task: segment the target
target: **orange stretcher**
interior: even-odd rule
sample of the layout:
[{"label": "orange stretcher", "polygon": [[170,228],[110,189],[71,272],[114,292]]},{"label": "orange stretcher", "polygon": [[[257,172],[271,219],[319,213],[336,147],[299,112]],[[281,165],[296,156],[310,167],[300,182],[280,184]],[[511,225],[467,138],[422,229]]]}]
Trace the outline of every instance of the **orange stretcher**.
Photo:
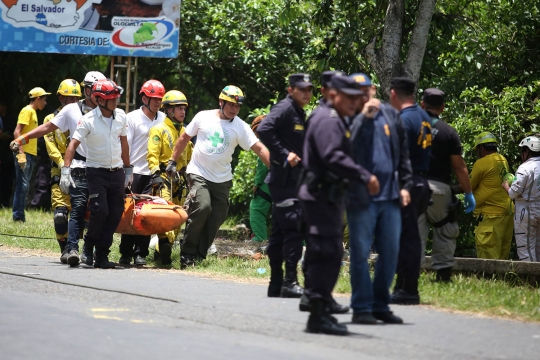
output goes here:
[{"label": "orange stretcher", "polygon": [[160,234],[177,228],[187,221],[188,216],[181,206],[172,203],[159,197],[142,194],[128,194],[125,199],[124,206],[124,211],[116,232],[121,234],[140,235],[145,235]]}]

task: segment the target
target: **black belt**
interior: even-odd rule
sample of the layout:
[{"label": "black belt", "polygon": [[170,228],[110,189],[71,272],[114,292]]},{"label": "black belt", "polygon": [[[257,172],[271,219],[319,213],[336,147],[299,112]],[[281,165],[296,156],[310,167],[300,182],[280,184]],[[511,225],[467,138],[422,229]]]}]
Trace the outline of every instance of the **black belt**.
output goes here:
[{"label": "black belt", "polygon": [[123,169],[123,167],[116,167],[114,168],[100,168],[98,169],[106,170],[112,172],[117,171],[121,169]]}]

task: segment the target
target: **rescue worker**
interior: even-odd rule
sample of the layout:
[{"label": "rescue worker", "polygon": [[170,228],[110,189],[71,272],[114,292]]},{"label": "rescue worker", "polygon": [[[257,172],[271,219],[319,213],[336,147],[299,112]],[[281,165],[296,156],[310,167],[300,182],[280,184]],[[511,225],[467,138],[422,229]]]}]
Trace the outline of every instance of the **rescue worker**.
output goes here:
[{"label": "rescue worker", "polygon": [[219,96],[219,108],[199,112],[188,125],[176,143],[173,152],[166,169],[167,175],[175,178],[177,171],[177,162],[192,137],[197,136],[192,158],[186,169],[189,191],[186,202],[188,209],[188,219],[181,247],[181,268],[193,265],[198,261],[206,258],[208,250],[212,244],[219,228],[226,218],[229,205],[229,192],[232,185],[232,176],[231,167],[232,155],[237,145],[246,150],[251,149],[268,165],[268,151],[253,133],[249,126],[241,119],[237,115],[244,100],[243,92],[236,86],[229,85],[222,90]]},{"label": "rescue worker", "polygon": [[[183,125],[188,104],[187,99],[183,93],[177,90],[171,90],[164,95],[161,104],[166,116],[164,120],[151,128],[148,135],[147,155],[146,157],[151,176],[148,190],[154,195],[182,206],[185,200],[185,192],[187,185],[185,181],[185,169],[191,157],[193,145],[189,142],[176,164],[176,172],[181,172],[181,176],[168,177],[166,171],[167,163],[173,152],[174,147],[180,136],[185,131]],[[180,228],[158,235],[158,242],[156,250],[163,266],[171,265],[172,247]]]},{"label": "rescue worker", "polygon": [[[267,219],[270,208],[271,210],[272,200],[269,192],[268,185],[264,181],[268,173],[268,169],[259,157],[257,161],[255,177],[255,183],[253,189],[253,198],[251,199],[249,208],[250,214],[250,226],[254,236],[251,240],[259,244],[267,241],[268,237],[267,230]],[[251,129],[258,138],[257,128],[266,116],[267,115],[262,115],[255,118],[251,125]],[[258,250],[261,246],[257,246]]]},{"label": "rescue worker", "polygon": [[321,107],[311,119],[306,135],[302,153],[304,157],[302,161],[306,172],[298,193],[306,227],[305,280],[305,293],[309,300],[310,312],[306,332],[344,335],[348,334],[346,325],[340,324],[330,315],[334,300],[331,294],[339,275],[343,250],[342,240],[343,232],[343,214],[345,210],[346,188],[349,181],[356,181],[371,184],[370,174],[354,162],[350,155],[350,132],[347,118],[354,115],[361,99],[362,94],[354,80],[346,76],[334,76],[331,81],[328,106]]},{"label": "rescue worker", "polygon": [[[68,215],[71,209],[69,194],[63,194],[59,188],[60,170],[64,163],[64,157],[68,144],[69,131],[63,132],[58,128],[44,136],[45,143],[48,154],[51,161],[50,182],[51,198],[51,205],[54,215],[54,225],[57,240],[60,246],[61,252],[60,262],[67,265]],[[57,91],[60,107],[53,113],[44,118],[44,124],[53,119],[64,106],[78,101],[82,95],[80,85],[76,80],[70,79],[66,79],[61,82]]]},{"label": "rescue worker", "polygon": [[[88,185],[86,177],[86,142],[83,140],[80,146],[78,146],[71,164],[71,177],[75,185],[71,187],[69,193],[70,197],[71,209],[68,224],[68,238],[66,248],[68,252],[67,263],[73,267],[79,265],[79,261],[91,266],[93,262],[93,248],[83,246],[83,252],[79,260],[79,240],[82,236],[85,225],[84,217],[86,212],[88,200]],[[28,139],[34,139],[56,130],[59,129],[63,132],[69,131],[71,137],[74,133],[78,123],[82,116],[88,113],[97,106],[96,101],[91,97],[93,84],[100,80],[106,79],[102,73],[95,71],[90,71],[85,76],[84,80],[81,84],[84,88],[85,99],[75,103],[66,105],[55,117],[48,122],[41,125],[27,134],[26,138],[22,136],[14,140],[10,145],[12,149],[16,148],[27,143]]]},{"label": "rescue worker", "polygon": [[474,164],[470,174],[471,187],[477,204],[473,214],[477,220],[475,232],[477,258],[508,260],[514,227],[513,216],[513,204],[506,191],[499,186],[504,182],[505,176],[510,172],[506,158],[497,152],[497,141],[494,135],[488,132],[481,132],[475,139],[473,148],[479,158]]},{"label": "rescue worker", "polygon": [[[151,175],[147,160],[148,144],[148,135],[151,127],[164,121],[165,115],[159,111],[162,99],[165,94],[165,89],[161,82],[154,80],[148,80],[142,86],[140,90],[141,99],[143,104],[140,108],[130,112],[126,115],[127,127],[127,136],[130,152],[130,161],[133,166],[134,175],[134,179],[130,189],[127,189],[128,193],[142,194],[149,184]],[[119,260],[119,265],[130,265],[132,260],[136,266],[146,265],[146,256],[148,256],[148,249],[150,242],[150,236],[122,234],[119,248],[121,256]]]},{"label": "rescue worker", "polygon": [[25,213],[26,197],[28,193],[29,185],[36,159],[37,153],[37,139],[30,138],[28,134],[38,126],[37,110],[43,110],[47,104],[47,96],[51,94],[38,86],[29,91],[30,104],[24,107],[19,114],[17,125],[14,131],[13,135],[15,139],[21,139],[20,145],[17,148],[11,147],[15,164],[16,174],[16,182],[12,208],[13,221],[20,222],[26,222]]},{"label": "rescue worker", "polygon": [[[270,282],[267,293],[269,297],[286,297],[301,298],[304,289],[298,284],[297,273],[297,265],[302,256],[304,236],[299,225],[301,221],[301,211],[296,192],[296,187],[302,168],[301,162],[303,155],[303,149],[306,115],[303,109],[310,102],[313,88],[310,75],[306,74],[294,74],[289,76],[288,96],[272,107],[269,114],[261,123],[258,128],[258,134],[260,139],[269,150],[271,163],[269,173],[265,181],[268,185],[273,202],[272,209],[272,228],[267,249],[271,271]],[[283,263],[285,263],[285,277],[283,271]]]},{"label": "rescue worker", "polygon": [[540,138],[533,136],[528,136],[519,143],[521,159],[523,163],[517,168],[515,180],[510,184],[506,180],[502,185],[504,189],[508,193],[509,197],[515,201],[515,211],[514,224],[516,244],[518,257],[520,261],[536,262],[540,261],[540,241],[538,240],[540,229],[540,189],[538,185],[538,179],[540,179]]},{"label": "rescue worker", "polygon": [[431,124],[431,118],[415,101],[416,82],[406,77],[392,78],[390,84],[390,104],[398,111],[404,126],[406,130],[409,156],[413,172],[412,178],[414,185],[410,190],[411,203],[407,206],[401,207],[401,230],[397,268],[396,272],[397,276],[391,301],[394,304],[416,305],[420,303],[418,288],[418,280],[420,276],[421,256],[422,247],[418,225],[418,216],[426,211],[431,198],[431,192],[427,178],[429,167],[432,143]]},{"label": "rescue worker", "polygon": [[459,200],[452,194],[451,185],[451,173],[454,172],[461,189],[465,192],[465,214],[473,211],[476,205],[470,182],[467,166],[462,156],[462,148],[459,136],[453,128],[440,118],[445,106],[444,97],[444,92],[435,88],[429,88],[424,91],[421,107],[430,115],[432,122],[432,151],[428,174],[428,180],[432,194],[432,204],[428,208],[425,213],[419,216],[419,229],[422,242],[422,248],[421,257],[424,253],[430,228],[433,226],[432,269],[436,270],[436,282],[451,282],[451,269],[455,263],[454,254],[456,246],[456,239],[459,234],[459,227],[456,215],[459,210]]},{"label": "rescue worker", "polygon": [[69,168],[74,157],[76,149],[84,138],[87,146],[86,169],[88,184],[90,217],[87,231],[85,235],[85,247],[91,249],[95,248],[95,257],[94,268],[111,269],[116,265],[107,259],[113,239],[113,235],[120,221],[124,208],[124,189],[132,184],[133,178],[133,168],[130,164],[129,153],[129,146],[127,142],[126,115],[122,110],[116,108],[123,90],[110,79],[96,81],[92,87],[92,96],[98,106],[81,118],[65,155],[64,165],[61,170],[60,187],[64,193],[69,193],[71,188],[75,186]]}]

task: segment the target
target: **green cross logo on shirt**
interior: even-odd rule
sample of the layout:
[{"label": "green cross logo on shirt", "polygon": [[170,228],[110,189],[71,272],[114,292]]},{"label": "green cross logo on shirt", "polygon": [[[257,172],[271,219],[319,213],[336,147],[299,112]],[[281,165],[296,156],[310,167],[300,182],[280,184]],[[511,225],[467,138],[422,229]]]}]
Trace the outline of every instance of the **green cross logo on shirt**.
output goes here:
[{"label": "green cross logo on shirt", "polygon": [[219,132],[215,132],[213,136],[209,136],[208,139],[212,141],[212,145],[213,147],[217,147],[218,145],[219,144],[224,142],[224,138],[220,137],[220,133]]}]

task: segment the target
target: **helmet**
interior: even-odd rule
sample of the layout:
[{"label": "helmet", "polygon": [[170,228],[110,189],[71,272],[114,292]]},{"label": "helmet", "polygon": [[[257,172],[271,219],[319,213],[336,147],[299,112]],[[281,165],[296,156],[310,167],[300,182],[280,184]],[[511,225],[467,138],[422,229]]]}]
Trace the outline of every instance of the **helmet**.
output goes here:
[{"label": "helmet", "polygon": [[530,136],[525,138],[520,142],[519,147],[524,147],[524,146],[530,149],[531,151],[536,152],[540,152],[540,138],[539,138],[535,136]]},{"label": "helmet", "polygon": [[497,140],[493,134],[489,132],[483,132],[481,133],[475,137],[473,149],[476,149],[477,146],[481,144],[493,143],[498,144]]},{"label": "helmet", "polygon": [[243,104],[245,98],[243,93],[240,88],[237,87],[232,85],[227,85],[221,92],[218,98],[229,102],[240,104]]},{"label": "helmet", "polygon": [[169,90],[163,97],[162,102],[162,106],[173,105],[184,105],[188,106],[188,102],[186,96],[181,92],[177,90]]},{"label": "helmet", "polygon": [[106,79],[106,78],[101,72],[95,71],[91,71],[86,74],[86,75],[82,83],[80,84],[83,86],[91,86],[97,81]]},{"label": "helmet", "polygon": [[106,100],[115,99],[120,97],[124,90],[123,88],[119,86],[113,81],[109,79],[100,80],[95,82],[92,87],[92,93],[95,97],[99,97]]},{"label": "helmet", "polygon": [[163,98],[163,97],[165,93],[165,89],[161,82],[160,82],[156,80],[148,80],[143,84],[139,93],[139,94],[143,94],[147,96],[147,97],[156,98]]},{"label": "helmet", "polygon": [[72,79],[64,79],[60,84],[58,88],[57,94],[59,95],[77,97],[81,97],[81,90],[80,86],[78,82]]}]

